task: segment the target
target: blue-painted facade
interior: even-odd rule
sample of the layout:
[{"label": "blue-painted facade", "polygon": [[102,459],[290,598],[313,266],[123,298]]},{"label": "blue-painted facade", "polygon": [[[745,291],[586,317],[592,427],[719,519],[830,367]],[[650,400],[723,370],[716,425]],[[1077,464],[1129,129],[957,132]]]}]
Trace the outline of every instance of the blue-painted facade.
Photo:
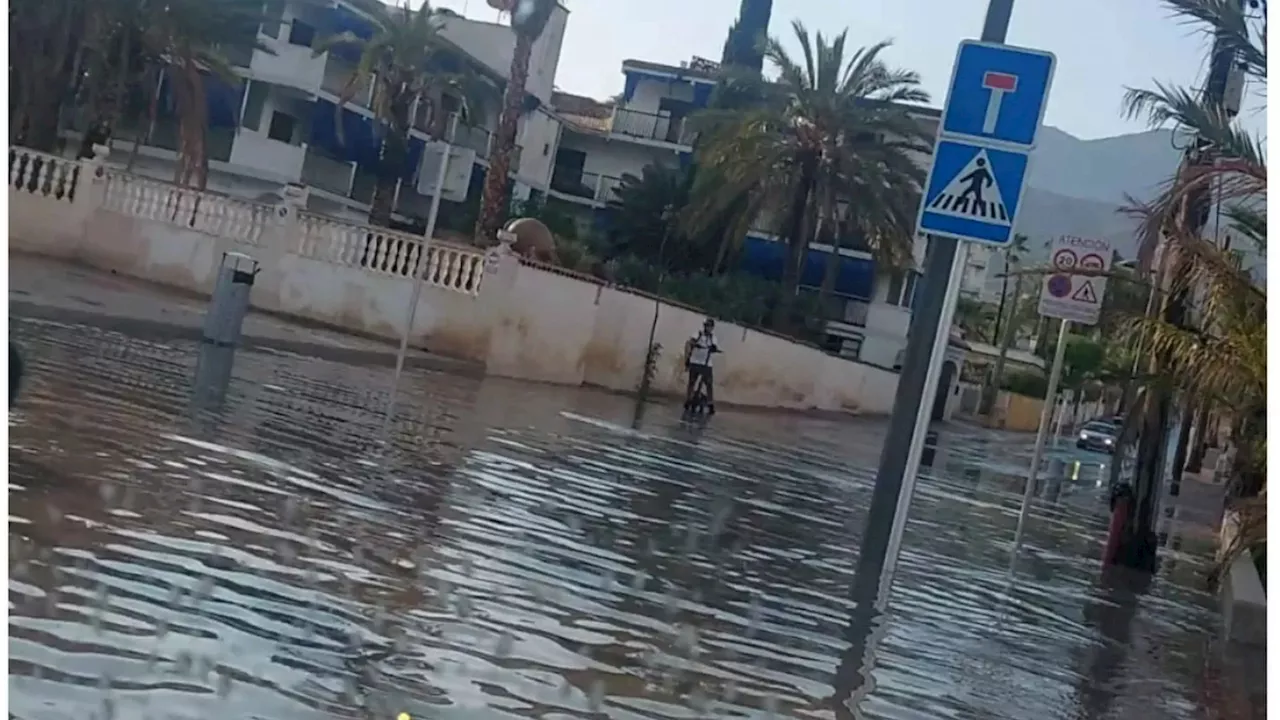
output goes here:
[{"label": "blue-painted facade", "polygon": [[[749,233],[745,240],[741,257],[740,269],[763,278],[781,280],[786,257],[787,247],[785,243]],[[839,294],[869,300],[872,296],[875,273],[875,266],[872,260],[840,255],[834,291]],[[807,253],[800,281],[801,286],[820,287],[825,276],[827,264],[832,258],[832,253],[810,249]]]}]

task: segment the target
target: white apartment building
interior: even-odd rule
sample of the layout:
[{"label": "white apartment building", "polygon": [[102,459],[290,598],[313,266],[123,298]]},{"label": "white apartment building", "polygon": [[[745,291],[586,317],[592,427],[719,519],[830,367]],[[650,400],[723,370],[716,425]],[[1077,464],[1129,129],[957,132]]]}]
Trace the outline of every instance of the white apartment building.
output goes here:
[{"label": "white apartment building", "polygon": [[[336,142],[337,104],[352,75],[355,58],[349,50],[315,54],[313,47],[326,36],[348,30],[365,37],[373,31],[370,18],[344,0],[268,0],[268,20],[259,28],[258,41],[271,51],[255,50],[233,60],[242,85],[210,98],[210,125],[207,144],[210,189],[248,198],[259,198],[278,193],[282,184],[299,183],[310,187],[308,206],[315,211],[362,220],[367,216],[375,176],[342,150],[344,146],[369,135],[371,87],[359,88],[343,110],[344,142]],[[560,124],[548,106],[569,13],[559,6],[534,47],[526,89],[537,107],[521,118],[517,138],[517,154],[512,164],[516,198],[548,187]],[[506,82],[515,41],[510,27],[452,15],[444,24],[442,35],[475,70],[500,84]],[[137,154],[135,171],[162,179],[172,179],[177,144],[176,121],[170,117],[160,119]],[[501,103],[496,98],[479,113],[456,125],[454,144],[474,152],[474,164],[485,169]],[[399,183],[394,210],[401,221],[425,217],[430,199],[416,191],[415,177],[407,176]],[[410,148],[415,173],[427,136],[426,112],[415,112]],[[134,144],[118,137],[109,162],[125,164]],[[161,93],[162,116],[167,98]]]},{"label": "white apartment building", "polygon": [[[549,196],[575,210],[583,226],[597,225],[598,213],[616,196],[615,190],[625,174],[640,176],[647,165],[673,166],[691,160],[693,138],[687,127],[687,118],[706,106],[716,85],[716,64],[697,58],[677,66],[627,59],[623,64],[624,88],[614,102],[606,103],[558,92],[552,101],[564,124],[553,165]],[[918,273],[877,273],[870,254],[860,249],[841,247],[839,295],[827,323],[829,349],[851,359],[891,368],[900,366]],[[748,233],[745,262],[753,272],[780,275],[782,248],[776,237],[761,229]],[[969,254],[964,291],[975,295],[979,291],[991,252],[975,246]],[[831,247],[815,244],[806,263],[804,286],[817,287]],[[916,117],[931,130],[938,120],[938,111],[922,108]]]}]

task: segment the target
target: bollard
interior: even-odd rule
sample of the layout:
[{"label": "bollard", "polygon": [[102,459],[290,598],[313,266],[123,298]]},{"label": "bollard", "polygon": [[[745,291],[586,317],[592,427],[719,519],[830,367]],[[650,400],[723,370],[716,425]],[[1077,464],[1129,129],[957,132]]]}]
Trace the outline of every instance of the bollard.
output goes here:
[{"label": "bollard", "polygon": [[250,304],[250,294],[259,266],[258,262],[248,255],[235,252],[225,252],[222,258],[215,287],[203,328],[203,340],[214,345],[233,347],[238,344],[244,319],[248,312]]}]

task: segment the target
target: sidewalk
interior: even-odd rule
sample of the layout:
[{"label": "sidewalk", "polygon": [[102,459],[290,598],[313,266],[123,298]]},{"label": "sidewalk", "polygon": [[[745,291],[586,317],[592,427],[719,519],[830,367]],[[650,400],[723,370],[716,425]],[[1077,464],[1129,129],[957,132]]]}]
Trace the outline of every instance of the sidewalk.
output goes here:
[{"label": "sidewalk", "polygon": [[[56,260],[9,251],[9,312],[12,317],[89,325],[131,335],[170,340],[199,341],[208,301],[195,292],[174,291],[154,284]],[[270,349],[352,364],[394,364],[398,344],[345,333],[255,310],[244,319],[242,346],[247,349]],[[468,361],[450,358],[411,348],[406,357],[406,367],[434,369],[471,375],[483,375],[483,367]]]}]

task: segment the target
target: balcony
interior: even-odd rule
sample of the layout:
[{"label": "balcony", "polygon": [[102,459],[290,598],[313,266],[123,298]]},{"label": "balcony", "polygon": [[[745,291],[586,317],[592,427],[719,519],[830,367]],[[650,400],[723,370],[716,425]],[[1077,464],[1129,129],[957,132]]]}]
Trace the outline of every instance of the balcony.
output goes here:
[{"label": "balcony", "polygon": [[578,171],[562,166],[556,166],[553,170],[550,191],[567,199],[579,199],[594,204],[604,204],[617,199],[617,188],[621,181],[619,178],[595,173]]},{"label": "balcony", "polygon": [[305,151],[301,171],[301,183],[344,197],[348,196],[352,189],[354,170],[354,163],[337,160],[321,154],[310,148]]},{"label": "balcony", "polygon": [[687,126],[687,117],[672,117],[666,113],[653,113],[624,108],[614,108],[610,131],[612,135],[687,147],[691,147],[695,134]]},{"label": "balcony", "polygon": [[257,170],[265,174],[279,177],[290,182],[296,181],[302,176],[307,154],[306,147],[301,144],[295,144],[274,140],[260,133],[242,128],[237,135],[231,151],[230,160],[232,164]]},{"label": "balcony", "polygon": [[[267,53],[260,49],[253,49],[248,65],[254,78],[276,84],[295,88],[314,94],[324,85],[329,54],[315,56],[311,47],[302,46],[279,40],[263,33],[258,36],[259,43],[272,51]],[[335,90],[329,90],[335,94],[340,93],[341,85]]]}]

